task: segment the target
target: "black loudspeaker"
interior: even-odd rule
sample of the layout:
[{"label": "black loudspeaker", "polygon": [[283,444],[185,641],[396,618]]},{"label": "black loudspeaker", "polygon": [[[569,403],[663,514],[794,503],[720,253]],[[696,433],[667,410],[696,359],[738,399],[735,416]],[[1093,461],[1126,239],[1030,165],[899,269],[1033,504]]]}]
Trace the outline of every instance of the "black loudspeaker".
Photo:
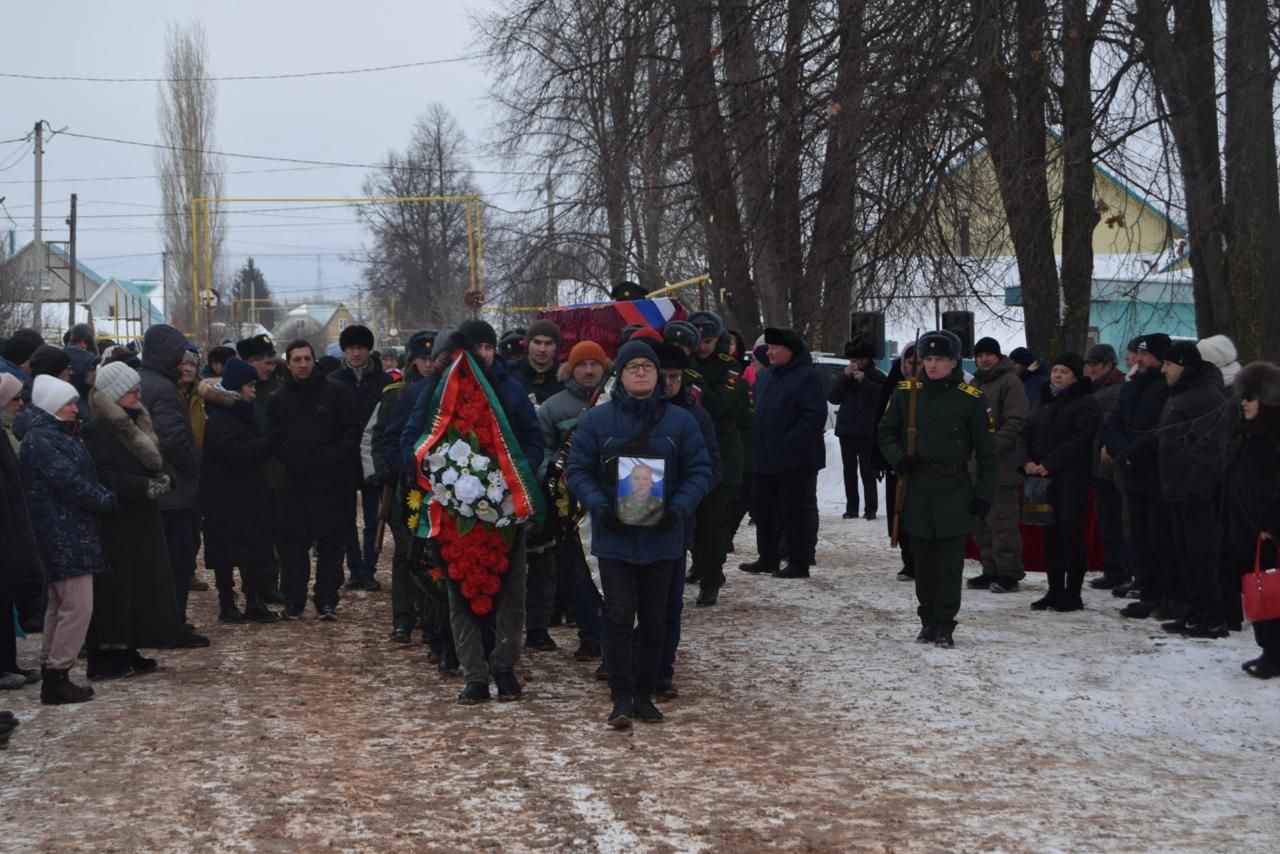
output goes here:
[{"label": "black loudspeaker", "polygon": [[969,311],[947,311],[942,313],[942,328],[958,336],[961,343],[961,356],[966,359],[974,357],[974,313]]},{"label": "black loudspeaker", "polygon": [[874,349],[876,359],[881,360],[885,358],[885,321],[883,313],[877,312],[853,312],[851,316],[850,329],[850,341],[862,340],[870,343]]}]

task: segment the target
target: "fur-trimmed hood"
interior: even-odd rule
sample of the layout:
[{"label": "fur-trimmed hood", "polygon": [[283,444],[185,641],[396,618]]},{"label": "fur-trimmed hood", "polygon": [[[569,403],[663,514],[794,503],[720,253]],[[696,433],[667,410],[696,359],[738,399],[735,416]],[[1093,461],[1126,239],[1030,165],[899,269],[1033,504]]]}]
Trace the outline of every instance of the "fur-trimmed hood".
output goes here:
[{"label": "fur-trimmed hood", "polygon": [[160,451],[158,438],[153,426],[150,415],[145,408],[140,407],[136,419],[131,417],[127,411],[103,392],[95,389],[90,396],[90,406],[95,416],[136,460],[151,472],[160,472],[163,468],[163,459]]},{"label": "fur-trimmed hood", "polygon": [[228,391],[222,387],[220,380],[217,376],[201,380],[196,386],[196,394],[203,400],[206,405],[231,406],[242,399],[238,393]]}]

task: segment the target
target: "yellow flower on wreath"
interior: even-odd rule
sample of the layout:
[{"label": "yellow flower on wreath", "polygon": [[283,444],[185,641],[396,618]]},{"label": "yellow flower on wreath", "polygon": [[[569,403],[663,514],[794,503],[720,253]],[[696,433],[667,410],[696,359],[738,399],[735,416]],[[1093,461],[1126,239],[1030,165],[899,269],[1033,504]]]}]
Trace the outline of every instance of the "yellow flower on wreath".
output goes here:
[{"label": "yellow flower on wreath", "polygon": [[418,511],[421,506],[423,498],[423,494],[421,490],[415,488],[408,491],[406,500],[408,508],[414,511]]},{"label": "yellow flower on wreath", "polygon": [[409,531],[417,533],[420,520],[420,514],[416,512],[408,516],[407,524]]}]

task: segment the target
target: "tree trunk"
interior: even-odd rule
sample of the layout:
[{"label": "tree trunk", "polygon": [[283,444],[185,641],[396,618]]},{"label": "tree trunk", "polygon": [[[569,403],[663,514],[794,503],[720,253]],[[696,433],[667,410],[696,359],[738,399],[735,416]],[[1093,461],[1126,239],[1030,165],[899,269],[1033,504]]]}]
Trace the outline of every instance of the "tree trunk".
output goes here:
[{"label": "tree trunk", "polygon": [[775,243],[775,256],[779,265],[778,293],[789,302],[789,323],[804,335],[812,336],[818,331],[822,310],[822,288],[787,287],[787,283],[803,283],[804,253],[801,220],[801,190],[802,176],[801,159],[804,149],[804,126],[807,95],[804,84],[802,47],[810,10],[810,0],[789,0],[787,10],[784,59],[778,75],[778,107],[779,115],[774,156],[774,208],[769,236]]},{"label": "tree trunk", "polygon": [[1090,69],[1093,34],[1090,29],[1088,0],[1066,0],[1063,10],[1063,73],[1062,100],[1063,135],[1061,150],[1063,174],[1062,253],[1061,279],[1064,306],[1061,339],[1052,352],[1065,351],[1083,352],[1089,325],[1093,271],[1092,237],[1099,218],[1094,199],[1092,151],[1093,129]]},{"label": "tree trunk", "polygon": [[[1226,166],[1225,223],[1227,237],[1226,278],[1237,320],[1230,332],[1243,362],[1263,357],[1274,360],[1280,355],[1280,325],[1275,322],[1280,304],[1276,278],[1280,271],[1280,193],[1277,186],[1276,151],[1272,111],[1274,79],[1270,69],[1268,3],[1264,0],[1234,0],[1226,5],[1226,133],[1224,153]],[[1224,332],[1222,328],[1203,331]]]}]

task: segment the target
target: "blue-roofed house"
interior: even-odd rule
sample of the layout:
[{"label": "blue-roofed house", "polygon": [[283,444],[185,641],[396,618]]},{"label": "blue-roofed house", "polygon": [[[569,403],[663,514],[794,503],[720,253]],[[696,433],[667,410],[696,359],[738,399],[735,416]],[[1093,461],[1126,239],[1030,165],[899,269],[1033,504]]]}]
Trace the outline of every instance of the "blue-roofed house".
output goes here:
[{"label": "blue-roofed house", "polygon": [[132,339],[141,339],[150,325],[167,323],[162,310],[155,305],[152,296],[159,288],[159,284],[149,280],[132,280],[114,276],[103,281],[87,300],[96,332],[99,337],[106,337],[121,342]]}]

